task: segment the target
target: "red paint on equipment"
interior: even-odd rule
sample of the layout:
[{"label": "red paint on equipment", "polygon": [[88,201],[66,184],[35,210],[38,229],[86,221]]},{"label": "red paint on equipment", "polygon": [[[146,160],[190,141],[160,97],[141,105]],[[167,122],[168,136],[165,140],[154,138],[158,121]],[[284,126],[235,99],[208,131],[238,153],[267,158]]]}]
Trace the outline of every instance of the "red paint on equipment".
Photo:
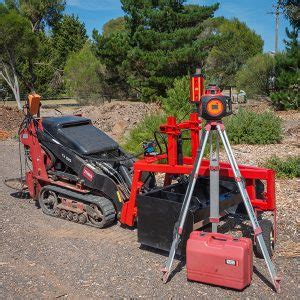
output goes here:
[{"label": "red paint on equipment", "polygon": [[212,233],[193,231],[187,243],[186,257],[187,277],[190,280],[241,290],[250,285],[252,279],[253,269],[253,256],[252,241],[247,238],[234,239],[232,236],[218,233]]},{"label": "red paint on equipment", "polygon": [[87,180],[92,181],[93,181],[94,175],[95,175],[93,171],[90,169],[86,167],[84,167],[82,174]]},{"label": "red paint on equipment", "polygon": [[259,227],[254,230],[254,235],[256,236],[262,233],[262,231],[261,227]]},{"label": "red paint on equipment", "polygon": [[214,223],[219,223],[220,222],[220,218],[209,218],[209,222]]}]

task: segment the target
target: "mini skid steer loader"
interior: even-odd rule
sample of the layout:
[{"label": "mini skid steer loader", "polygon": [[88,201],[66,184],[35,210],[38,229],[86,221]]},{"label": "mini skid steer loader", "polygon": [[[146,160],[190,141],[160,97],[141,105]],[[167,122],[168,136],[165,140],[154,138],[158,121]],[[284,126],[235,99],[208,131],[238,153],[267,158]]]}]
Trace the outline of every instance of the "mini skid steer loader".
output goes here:
[{"label": "mini skid steer loader", "polygon": [[[30,95],[25,110],[25,117],[20,128],[20,139],[24,146],[26,165],[30,167],[26,174],[26,182],[31,197],[37,201],[45,214],[70,220],[76,222],[102,228],[113,223],[120,212],[124,201],[130,197],[131,176],[134,158],[125,153],[116,142],[103,132],[92,125],[91,120],[80,116],[39,117],[40,95]],[[154,185],[155,178],[149,174],[144,177],[145,181],[144,190]]]}]

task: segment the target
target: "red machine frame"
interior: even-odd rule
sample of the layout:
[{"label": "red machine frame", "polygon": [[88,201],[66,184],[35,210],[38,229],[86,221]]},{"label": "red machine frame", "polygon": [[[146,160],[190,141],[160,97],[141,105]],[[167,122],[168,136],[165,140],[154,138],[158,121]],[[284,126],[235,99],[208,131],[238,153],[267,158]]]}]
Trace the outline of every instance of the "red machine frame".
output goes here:
[{"label": "red machine frame", "polygon": [[[130,226],[134,226],[138,214],[136,197],[141,191],[143,185],[142,178],[143,172],[165,173],[164,185],[171,185],[172,175],[187,174],[191,174],[199,143],[199,132],[201,129],[201,121],[196,113],[191,113],[189,120],[177,124],[176,117],[168,117],[166,124],[160,126],[160,132],[167,135],[168,148],[166,154],[154,156],[147,156],[134,163],[134,172],[131,191],[130,198],[123,206],[121,213],[120,223]],[[269,211],[273,213],[274,221],[274,232],[276,240],[276,213],[275,190],[275,173],[273,170],[243,165],[239,165],[242,175],[245,179],[246,187],[253,206],[256,212],[260,211],[265,212]],[[177,144],[178,138],[183,130],[189,130],[191,141],[191,156],[184,156],[182,164],[178,164],[178,153]],[[220,177],[235,178],[229,163],[220,162]],[[261,200],[256,198],[255,179],[263,180],[266,185],[266,190]],[[209,176],[209,160],[204,160],[199,172],[199,176]]]}]

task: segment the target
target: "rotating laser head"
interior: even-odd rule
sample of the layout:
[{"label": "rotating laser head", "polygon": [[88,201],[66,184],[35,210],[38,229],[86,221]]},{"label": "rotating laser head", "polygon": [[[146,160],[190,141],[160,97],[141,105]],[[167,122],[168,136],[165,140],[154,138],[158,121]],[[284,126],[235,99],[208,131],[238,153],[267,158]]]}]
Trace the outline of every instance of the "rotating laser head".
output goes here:
[{"label": "rotating laser head", "polygon": [[198,68],[195,74],[191,76],[190,83],[190,101],[196,104],[199,110],[200,117],[206,120],[220,120],[224,117],[232,114],[232,108],[231,97],[226,96],[222,94],[221,89],[215,85],[209,85],[205,91],[204,84],[204,76]]},{"label": "rotating laser head", "polygon": [[231,98],[227,96],[220,94],[214,95],[208,94],[203,96],[202,96],[200,100],[200,114],[203,119],[208,120],[220,120],[224,117],[229,115],[232,114],[232,107]]}]

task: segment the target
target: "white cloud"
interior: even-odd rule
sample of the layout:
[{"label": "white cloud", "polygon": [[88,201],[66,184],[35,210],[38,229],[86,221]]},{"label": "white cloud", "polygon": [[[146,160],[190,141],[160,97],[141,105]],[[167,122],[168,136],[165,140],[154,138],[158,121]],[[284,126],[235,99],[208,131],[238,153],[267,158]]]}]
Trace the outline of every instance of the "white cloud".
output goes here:
[{"label": "white cloud", "polygon": [[85,10],[94,11],[101,11],[105,10],[109,11],[113,10],[120,9],[121,5],[120,0],[67,0],[67,5],[81,9]]}]

